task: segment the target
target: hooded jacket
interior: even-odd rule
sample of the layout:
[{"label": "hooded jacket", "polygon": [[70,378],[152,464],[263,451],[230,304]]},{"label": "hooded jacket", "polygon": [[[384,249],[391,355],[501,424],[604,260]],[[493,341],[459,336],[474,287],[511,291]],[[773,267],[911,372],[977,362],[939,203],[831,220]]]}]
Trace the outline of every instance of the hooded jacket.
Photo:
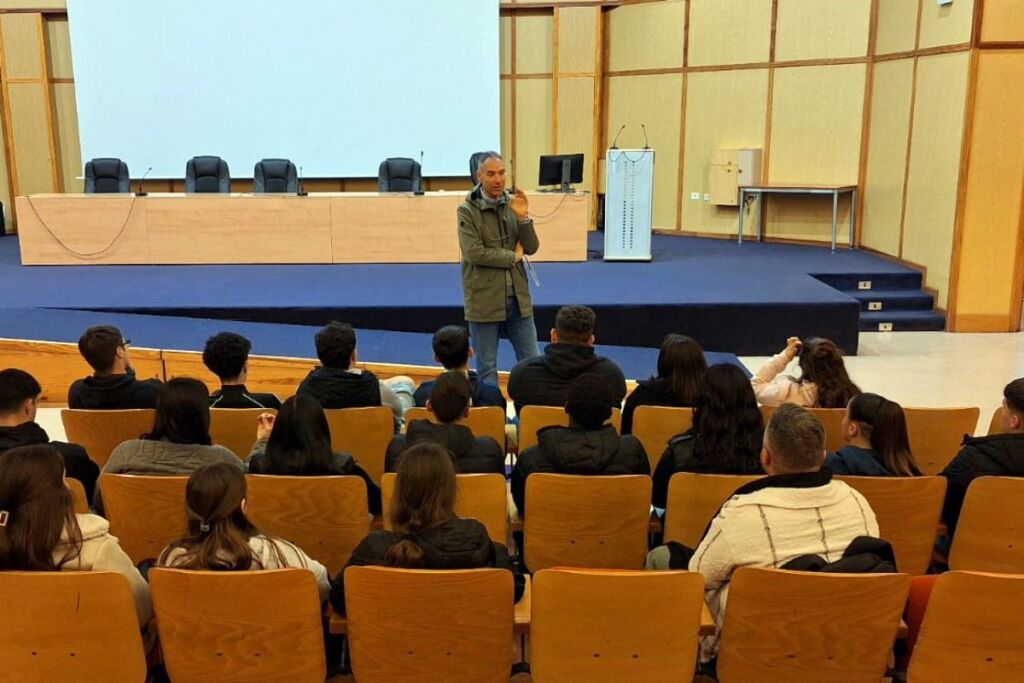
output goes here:
[{"label": "hooded jacket", "polygon": [[959,519],[961,508],[969,486],[975,478],[983,476],[1005,476],[1020,477],[1024,476],[1024,434],[1009,433],[980,437],[965,436],[961,450],[940,474],[947,478],[947,487],[942,517],[945,522],[952,538]]},{"label": "hooded jacket", "polygon": [[511,494],[521,516],[525,516],[525,490],[527,477],[534,473],[550,473],[576,475],[613,475],[650,474],[650,465],[642,444],[632,435],[620,436],[612,425],[605,425],[595,430],[588,430],[555,426],[538,430],[538,445],[527,449],[521,454],[512,473]]},{"label": "hooded jacket", "polygon": [[434,443],[442,446],[451,452],[455,460],[457,471],[461,473],[505,473],[504,462],[505,458],[504,449],[491,437],[475,437],[470,428],[459,424],[438,424],[425,420],[415,420],[409,423],[406,434],[398,434],[392,439],[387,448],[385,459],[385,472],[396,472],[398,459],[402,452],[419,443]]},{"label": "hooded jacket", "polygon": [[333,409],[378,406],[382,405],[379,379],[370,371],[355,372],[331,367],[317,367],[311,371],[298,387],[296,393],[308,395],[318,400],[324,409]]},{"label": "hooded jacket", "polygon": [[618,407],[626,393],[625,379],[621,370],[612,360],[596,355],[594,347],[580,344],[552,343],[546,346],[541,356],[526,359],[516,364],[511,371],[508,384],[508,394],[514,401],[517,415],[525,405],[565,406],[569,386],[573,380],[584,374],[594,374],[607,381],[612,389],[614,405]]},{"label": "hooded jacket", "polygon": [[0,427],[0,453],[15,447],[31,445],[48,444],[60,453],[64,461],[66,474],[82,483],[88,500],[92,499],[100,468],[89,457],[85,449],[81,445],[51,441],[43,428],[35,422],[29,421],[13,427]]},{"label": "hooded jacket", "polygon": [[[420,546],[424,555],[424,569],[448,570],[453,569],[498,568],[514,572],[514,598],[517,602],[523,594],[525,582],[522,576],[514,571],[507,549],[504,545],[491,541],[483,524],[474,519],[454,518],[417,534],[409,534],[405,537]],[[393,531],[377,530],[365,537],[354,550],[346,566],[384,566],[386,554],[391,547],[403,539],[403,535]],[[336,612],[345,615],[344,568],[335,578],[330,594],[330,603]]]},{"label": "hooded jacket", "polygon": [[153,379],[137,380],[134,371],[130,370],[124,374],[115,375],[100,373],[75,381],[68,390],[68,407],[74,409],[110,410],[123,409],[140,409],[155,408],[158,394],[162,386],[161,380]]},{"label": "hooded jacket", "polygon": [[[476,372],[470,369],[468,376],[472,391],[471,402],[472,407],[500,407],[504,412],[507,408],[507,403],[499,388],[495,385],[489,383],[481,382]],[[422,382],[414,393],[414,404],[419,407],[426,407],[426,403],[434,385],[434,380]]]}]

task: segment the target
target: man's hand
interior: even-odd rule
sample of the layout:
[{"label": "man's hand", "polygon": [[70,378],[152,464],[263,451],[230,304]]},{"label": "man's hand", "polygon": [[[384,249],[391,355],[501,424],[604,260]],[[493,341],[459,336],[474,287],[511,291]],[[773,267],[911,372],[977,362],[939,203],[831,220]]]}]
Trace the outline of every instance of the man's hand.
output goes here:
[{"label": "man's hand", "polygon": [[515,262],[517,264],[523,260],[524,256],[524,249],[521,243],[517,243],[514,251],[515,255]]},{"label": "man's hand", "polygon": [[526,221],[529,217],[529,207],[528,200],[524,192],[520,188],[516,188],[514,197],[509,201],[509,206],[519,221]]}]

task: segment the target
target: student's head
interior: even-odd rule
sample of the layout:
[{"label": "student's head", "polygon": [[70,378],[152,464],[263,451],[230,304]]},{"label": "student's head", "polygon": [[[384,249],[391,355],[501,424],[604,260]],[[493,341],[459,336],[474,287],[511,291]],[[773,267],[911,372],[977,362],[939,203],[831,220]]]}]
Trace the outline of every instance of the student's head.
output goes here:
[{"label": "student's head", "polygon": [[334,470],[330,431],[326,417],[319,401],[305,394],[298,394],[286,400],[277,415],[267,444],[264,458],[265,470],[279,475],[308,476],[324,475]]},{"label": "student's head", "polygon": [[0,371],[0,422],[9,426],[13,426],[34,420],[37,412],[37,402],[42,390],[39,384],[31,374],[19,369],[9,368]]},{"label": "student's head", "polygon": [[433,384],[427,403],[427,408],[443,423],[447,424],[455,422],[459,419],[466,416],[472,399],[472,389],[469,379],[462,373],[458,371],[449,371],[440,375]]},{"label": "student's head", "polygon": [[1001,428],[1002,433],[1024,433],[1024,378],[1017,378],[1004,387],[1002,407]]},{"label": "student's head", "polygon": [[162,385],[157,397],[154,425],[153,429],[145,438],[151,440],[164,440],[180,444],[191,444],[208,445],[212,444],[209,432],[210,421],[209,402],[209,393],[206,385],[197,379],[183,377],[172,379]]},{"label": "student's head", "polygon": [[742,370],[731,364],[712,365],[704,375],[694,407],[693,426],[695,437],[693,448],[694,458],[711,471],[720,471],[724,473],[741,473],[755,471],[759,468],[758,460],[763,438],[764,424],[750,381]]},{"label": "student's head", "polygon": [[565,406],[565,410],[569,417],[571,426],[581,429],[590,430],[600,429],[605,422],[609,420],[612,414],[612,408],[616,402],[609,382],[596,375],[585,373],[576,378],[570,383]]},{"label": "student's head", "polygon": [[506,188],[506,164],[499,153],[489,150],[479,164],[476,171],[476,181],[489,196],[498,197]]},{"label": "student's head", "polygon": [[[0,570],[53,571],[77,557],[81,549],[81,533],[74,513],[72,496],[64,481],[64,461],[58,452],[50,445],[43,444],[13,448],[0,455]],[[53,554],[65,532],[67,536],[66,551],[56,559]]]},{"label": "student's head", "polygon": [[355,362],[356,336],[355,331],[352,326],[345,322],[332,321],[319,330],[315,337],[315,343],[318,358],[323,367],[346,370]]},{"label": "student's head", "polygon": [[587,306],[579,305],[568,305],[563,307],[557,312],[555,327],[551,332],[551,342],[558,343],[592,346],[595,340],[594,333],[596,317],[594,311]]},{"label": "student's head", "polygon": [[404,451],[398,462],[390,513],[395,532],[403,535],[403,539],[391,547],[386,554],[385,561],[387,565],[401,567],[422,567],[424,560],[423,550],[416,542],[405,536],[417,534],[456,517],[455,506],[457,495],[456,473],[453,458],[449,451],[436,443],[420,443]]},{"label": "student's head", "polygon": [[851,398],[860,393],[860,389],[850,378],[845,367],[842,355],[835,343],[828,339],[817,337],[811,337],[802,342],[799,354],[799,365],[801,369],[803,381],[815,383],[817,388],[817,407],[826,408],[844,408]]},{"label": "student's head", "polygon": [[881,464],[891,473],[898,476],[916,476],[921,474],[911,453],[905,416],[900,405],[879,395],[871,393],[862,393],[850,400],[842,422],[846,442],[862,444],[866,442],[881,460]]},{"label": "student's head", "polygon": [[247,361],[252,346],[250,341],[241,335],[231,332],[221,332],[206,340],[202,358],[206,367],[220,379],[222,383],[244,382],[248,368]]},{"label": "student's head", "polygon": [[769,475],[818,471],[825,459],[825,432],[821,423],[811,412],[794,404],[783,404],[774,411],[765,432],[761,457],[762,466]]},{"label": "student's head", "polygon": [[435,359],[448,370],[461,370],[467,368],[469,360],[474,354],[470,344],[469,331],[463,326],[449,325],[441,328],[433,335],[432,346]]},{"label": "student's head", "polygon": [[701,380],[708,367],[701,346],[694,340],[681,334],[670,334],[665,337],[660,347],[657,365],[657,379],[677,403],[684,406],[694,406]]},{"label": "student's head", "polygon": [[82,335],[78,342],[78,347],[82,356],[95,372],[107,374],[122,374],[132,367],[129,351],[130,342],[125,339],[118,328],[108,325],[89,327]]}]

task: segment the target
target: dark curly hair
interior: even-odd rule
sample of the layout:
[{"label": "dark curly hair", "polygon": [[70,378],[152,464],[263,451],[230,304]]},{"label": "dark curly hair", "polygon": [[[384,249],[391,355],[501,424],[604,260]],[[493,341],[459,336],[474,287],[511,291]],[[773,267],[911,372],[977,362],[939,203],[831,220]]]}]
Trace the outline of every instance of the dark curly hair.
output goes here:
[{"label": "dark curly hair", "polygon": [[701,383],[694,410],[693,423],[694,440],[693,455],[700,471],[734,474],[761,474],[760,453],[764,430],[764,423],[749,379],[736,365],[720,364],[709,367]]},{"label": "dark curly hair", "polygon": [[250,341],[241,335],[231,332],[221,332],[207,339],[202,355],[203,361],[207,368],[223,381],[237,378],[241,373],[252,346]]},{"label": "dark curly hair", "polygon": [[803,340],[799,355],[799,364],[802,373],[801,382],[815,383],[817,390],[817,408],[845,408],[851,399],[861,393],[860,388],[852,381],[847,372],[841,352],[834,342],[825,338],[814,337]]}]

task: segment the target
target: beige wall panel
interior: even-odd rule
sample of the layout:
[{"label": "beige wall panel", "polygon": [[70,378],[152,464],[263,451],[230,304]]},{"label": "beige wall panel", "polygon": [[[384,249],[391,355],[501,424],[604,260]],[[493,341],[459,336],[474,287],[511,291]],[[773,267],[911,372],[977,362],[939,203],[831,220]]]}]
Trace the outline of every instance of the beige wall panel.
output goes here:
[{"label": "beige wall panel", "polygon": [[503,15],[499,17],[499,44],[500,48],[499,57],[499,74],[507,74],[511,73],[512,67],[511,33],[513,18],[509,15]]},{"label": "beige wall panel", "polygon": [[[0,124],[0,200],[3,204],[3,210],[8,226],[12,224],[12,219],[14,215],[14,206],[10,180],[8,169],[5,157],[2,153],[6,148],[6,128]],[[10,232],[11,228],[6,228]]]},{"label": "beige wall panel", "polygon": [[608,115],[606,119],[609,139],[622,124],[629,126],[619,141],[619,146],[625,148],[641,147],[644,139],[639,124],[646,124],[651,145],[657,153],[655,168],[653,219],[654,228],[674,229],[677,209],[678,173],[682,85],[682,74],[661,74],[653,75],[612,77],[608,79]]},{"label": "beige wall panel", "polygon": [[58,83],[52,85],[52,100],[54,104],[56,133],[63,185],[63,191],[79,193],[84,191],[84,181],[77,178],[83,174],[74,83]]},{"label": "beige wall panel", "polygon": [[553,14],[527,14],[515,16],[516,26],[515,51],[516,73],[522,74],[539,73],[548,73],[552,72],[553,40],[552,30],[553,26]]},{"label": "beige wall panel", "polygon": [[44,85],[35,83],[10,83],[8,87],[12,134],[14,146],[14,161],[17,171],[17,192],[22,195],[26,194],[52,192],[56,191],[52,171],[48,132],[46,122],[46,103]]},{"label": "beige wall panel", "polygon": [[938,291],[937,306],[946,308],[954,227],[968,69],[968,54],[964,52],[919,58],[903,238],[903,258],[927,268],[925,285]]},{"label": "beige wall panel", "polygon": [[870,138],[868,142],[866,173],[864,183],[863,217],[861,223],[862,245],[896,256],[899,254],[900,231],[906,159],[910,120],[911,95],[913,79],[913,59],[876,63],[873,78],[872,110],[870,114]]},{"label": "beige wall panel", "polygon": [[73,73],[69,27],[67,17],[51,17],[45,18],[48,52],[50,64],[50,77],[57,79],[69,79],[74,77]]},{"label": "beige wall panel", "polygon": [[501,146],[500,153],[507,159],[511,157],[513,152],[512,148],[511,139],[513,123],[511,109],[512,111],[511,80],[502,80],[500,83],[500,120]]},{"label": "beige wall panel", "polygon": [[552,153],[552,83],[550,79],[528,79],[518,81],[516,85],[516,148],[513,158],[515,165],[517,183],[525,189],[532,189],[536,187],[538,178],[539,156]]},{"label": "beige wall panel", "polygon": [[584,77],[558,79],[558,105],[557,110],[558,132],[557,138],[558,146],[556,153],[584,153],[585,157],[583,183],[576,186],[580,190],[593,191],[593,180],[594,128],[594,93],[595,89],[594,78]]},{"label": "beige wall panel", "polygon": [[685,14],[685,3],[681,0],[664,0],[664,1],[617,7],[610,10],[608,14],[609,49],[608,68],[612,71],[682,67]]},{"label": "beige wall panel", "polygon": [[[721,234],[736,234],[738,219],[738,207],[722,207],[703,201],[703,194],[709,191],[708,175],[711,152],[717,149],[764,148],[768,81],[768,69],[756,69],[690,73],[687,78],[686,121],[683,190],[681,204],[683,230]],[[691,192],[700,193],[701,200],[690,200]],[[751,221],[746,223],[752,235],[754,225]]]},{"label": "beige wall panel", "polygon": [[689,66],[696,66],[768,62],[770,49],[772,0],[691,0],[689,28]]},{"label": "beige wall panel", "polygon": [[914,0],[878,0],[878,12],[877,33],[875,53],[880,55],[898,52],[910,51],[915,48],[916,32],[919,4]]},{"label": "beige wall panel", "polygon": [[986,0],[982,17],[981,38],[982,42],[1017,41],[1024,41],[1024,0]]},{"label": "beige wall panel", "polygon": [[7,79],[38,79],[44,77],[41,53],[39,27],[40,15],[33,13],[4,14],[0,19],[0,27],[2,27],[3,51]]},{"label": "beige wall panel", "polygon": [[597,23],[600,19],[601,11],[599,7],[572,7],[557,9],[559,29],[558,72],[595,73],[595,60]]},{"label": "beige wall panel", "polygon": [[777,61],[866,56],[867,52],[871,12],[871,0],[816,0],[812,3],[805,0],[779,0],[777,20],[775,57]]},{"label": "beige wall panel", "polygon": [[66,0],[0,0],[0,10],[13,9],[45,9],[49,10],[58,9],[66,9],[67,5]]},{"label": "beige wall panel", "polygon": [[974,8],[974,2],[967,0],[955,0],[951,5],[939,6],[932,0],[922,0],[921,23],[919,48],[926,48],[970,42]]}]

